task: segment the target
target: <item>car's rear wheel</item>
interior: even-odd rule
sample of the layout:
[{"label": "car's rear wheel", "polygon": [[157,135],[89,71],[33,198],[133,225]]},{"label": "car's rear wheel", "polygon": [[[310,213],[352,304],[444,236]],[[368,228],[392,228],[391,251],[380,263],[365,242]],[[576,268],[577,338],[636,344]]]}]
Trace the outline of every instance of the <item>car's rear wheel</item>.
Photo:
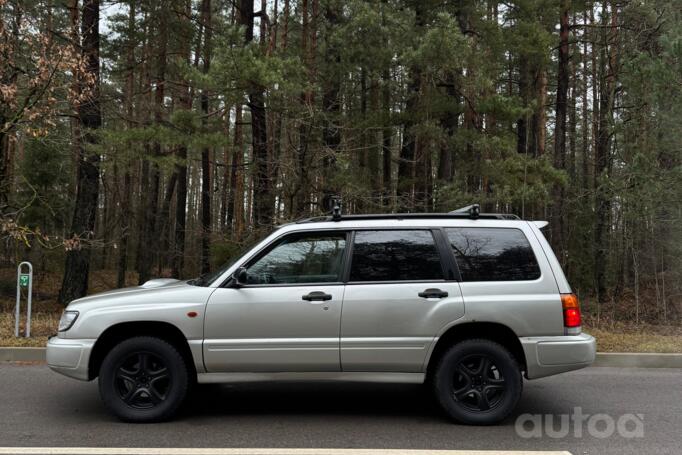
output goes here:
[{"label": "car's rear wheel", "polygon": [[150,422],[166,420],[174,415],[183,402],[188,391],[189,381],[188,369],[182,355],[170,344],[162,339],[151,337],[134,337],[121,342],[108,353],[102,364],[99,376],[99,386],[100,394],[107,408],[122,420],[130,422]]},{"label": "car's rear wheel", "polygon": [[460,423],[478,425],[494,424],[506,418],[513,410],[520,399],[522,388],[522,378],[519,366],[513,355],[501,345],[492,341],[483,339],[463,341],[452,346],[441,356],[433,372],[432,384],[438,402],[449,416]]}]

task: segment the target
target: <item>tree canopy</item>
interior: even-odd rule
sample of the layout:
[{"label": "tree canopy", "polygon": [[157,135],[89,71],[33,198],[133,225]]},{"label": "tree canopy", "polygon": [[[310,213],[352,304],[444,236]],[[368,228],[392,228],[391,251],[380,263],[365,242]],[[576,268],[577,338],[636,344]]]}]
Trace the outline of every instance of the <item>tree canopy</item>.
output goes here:
[{"label": "tree canopy", "polygon": [[121,285],[130,269],[143,281],[155,275],[187,277],[212,270],[255,236],[277,223],[328,212],[332,197],[341,196],[346,213],[446,211],[479,202],[484,211],[507,212],[551,222],[546,233],[577,292],[599,303],[591,311],[615,312],[623,295],[633,296],[636,305],[626,317],[662,320],[679,316],[682,278],[682,140],[682,4],[674,0],[515,0],[424,0],[149,0],[109,1],[0,0],[0,214],[2,218],[2,259],[6,264],[31,254],[45,266],[66,268],[61,297],[64,303],[86,292],[88,268],[116,269]]}]

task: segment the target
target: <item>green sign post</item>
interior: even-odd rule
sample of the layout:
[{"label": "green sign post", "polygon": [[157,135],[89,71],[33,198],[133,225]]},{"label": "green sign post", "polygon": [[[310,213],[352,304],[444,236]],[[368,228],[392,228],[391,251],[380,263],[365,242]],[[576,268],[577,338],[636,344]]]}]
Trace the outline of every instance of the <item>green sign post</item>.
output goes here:
[{"label": "green sign post", "polygon": [[[21,262],[17,268],[17,289],[16,296],[15,319],[15,336],[19,337],[20,314],[21,288],[27,288],[27,315],[25,333],[25,337],[30,337],[31,316],[32,294],[32,281],[33,269],[31,263],[27,262]],[[28,273],[23,272],[24,267],[28,267]]]}]

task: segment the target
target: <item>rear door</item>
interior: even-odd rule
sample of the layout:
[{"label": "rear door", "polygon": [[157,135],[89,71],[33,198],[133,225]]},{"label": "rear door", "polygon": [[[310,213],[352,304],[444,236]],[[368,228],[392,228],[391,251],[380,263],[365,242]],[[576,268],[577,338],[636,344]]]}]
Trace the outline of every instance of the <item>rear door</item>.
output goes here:
[{"label": "rear door", "polygon": [[344,296],[341,326],[341,362],[343,371],[421,372],[428,351],[436,336],[446,324],[463,316],[464,310],[460,289],[452,265],[443,250],[446,246],[439,230],[421,229],[395,229],[391,230],[358,230],[354,232],[349,274]]}]

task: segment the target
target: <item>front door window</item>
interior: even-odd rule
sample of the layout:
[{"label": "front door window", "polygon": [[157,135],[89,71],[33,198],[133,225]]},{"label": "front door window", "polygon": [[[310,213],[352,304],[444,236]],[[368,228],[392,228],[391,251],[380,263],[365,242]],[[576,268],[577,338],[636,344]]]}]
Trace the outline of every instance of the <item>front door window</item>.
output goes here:
[{"label": "front door window", "polygon": [[247,284],[254,285],[332,283],[341,282],[342,267],[346,243],[346,233],[341,233],[321,234],[299,234],[287,236],[254,262],[247,269]]}]

